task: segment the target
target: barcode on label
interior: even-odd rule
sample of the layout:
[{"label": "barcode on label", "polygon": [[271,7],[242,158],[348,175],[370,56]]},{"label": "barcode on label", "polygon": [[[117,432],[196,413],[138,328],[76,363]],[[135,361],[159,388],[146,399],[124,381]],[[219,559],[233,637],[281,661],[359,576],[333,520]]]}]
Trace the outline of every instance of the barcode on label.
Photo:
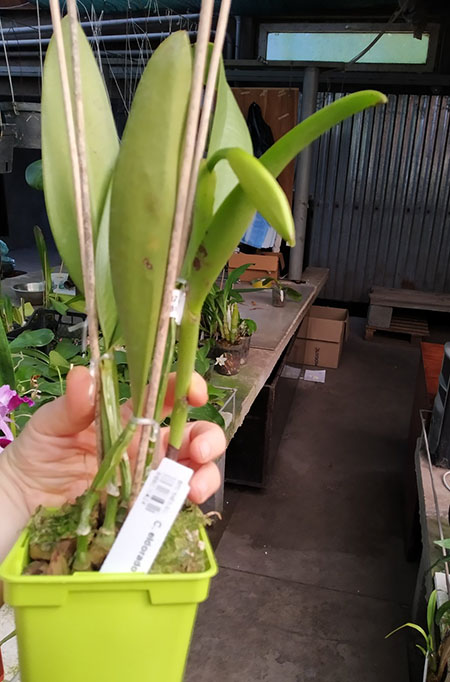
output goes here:
[{"label": "barcode on label", "polygon": [[176,462],[164,458],[157,469],[150,473],[136,501],[122,527],[112,547],[101,568],[101,572],[106,573],[122,572],[145,573],[149,571],[183,504],[189,491],[189,482],[193,474],[192,470]]},{"label": "barcode on label", "polygon": [[162,511],[165,505],[171,502],[171,494],[174,487],[179,488],[179,483],[177,479],[166,474],[156,473],[152,486],[152,490],[150,496],[146,500],[145,508],[149,513],[158,514]]}]

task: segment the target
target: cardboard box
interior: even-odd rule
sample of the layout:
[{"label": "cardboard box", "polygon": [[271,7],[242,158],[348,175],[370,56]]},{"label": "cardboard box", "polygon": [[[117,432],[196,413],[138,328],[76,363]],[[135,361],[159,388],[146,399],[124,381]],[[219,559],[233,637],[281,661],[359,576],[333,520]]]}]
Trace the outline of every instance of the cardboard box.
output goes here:
[{"label": "cardboard box", "polygon": [[288,359],[289,363],[321,367],[338,368],[344,341],[348,336],[349,319],[348,310],[344,309],[316,306],[312,306],[308,315],[302,322]]},{"label": "cardboard box", "polygon": [[241,275],[240,280],[248,282],[257,279],[267,277],[278,278],[279,274],[280,262],[282,255],[279,253],[255,254],[234,253],[228,261],[228,267],[230,271],[244,264],[251,263],[250,267]]}]

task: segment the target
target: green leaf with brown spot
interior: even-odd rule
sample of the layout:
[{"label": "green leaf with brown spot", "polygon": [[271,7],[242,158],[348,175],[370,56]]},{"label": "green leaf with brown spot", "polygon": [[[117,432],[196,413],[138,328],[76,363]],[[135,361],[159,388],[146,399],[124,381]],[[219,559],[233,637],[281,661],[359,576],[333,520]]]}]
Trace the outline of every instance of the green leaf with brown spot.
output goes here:
[{"label": "green leaf with brown spot", "polygon": [[[83,286],[77,228],[73,183],[69,146],[56,45],[54,36],[49,43],[46,55],[43,78],[42,103],[42,164],[45,201],[50,224],[58,250],[73,280],[79,289],[83,291]],[[85,120],[87,159],[93,227],[95,239],[112,173],[118,153],[119,143],[108,95],[93,53],[82,29],[78,26],[83,101]],[[69,21],[66,16],[62,22],[62,26],[72,98],[74,103],[72,72],[72,62]]]},{"label": "green leaf with brown spot", "polygon": [[181,149],[192,76],[192,63],[190,43],[186,32],[176,32],[164,41],[153,54],[139,83],[124,133],[113,181],[111,203],[110,242],[111,269],[114,293],[127,352],[135,414],[141,413],[156,337],[175,207]]}]

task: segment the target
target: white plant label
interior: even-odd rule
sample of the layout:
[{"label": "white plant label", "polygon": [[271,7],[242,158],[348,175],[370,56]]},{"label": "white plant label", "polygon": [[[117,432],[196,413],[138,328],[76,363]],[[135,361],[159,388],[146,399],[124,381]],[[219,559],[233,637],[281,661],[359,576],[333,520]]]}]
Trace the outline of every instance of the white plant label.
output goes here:
[{"label": "white plant label", "polygon": [[172,293],[171,309],[170,316],[171,318],[175,319],[177,325],[180,326],[183,316],[186,297],[186,292],[182,289],[174,289]]},{"label": "white plant label", "polygon": [[148,573],[162,546],[189,492],[189,483],[194,471],[172,460],[164,458],[156,470],[151,471],[142,489],[126,519],[113,545],[100,570],[103,573]]}]

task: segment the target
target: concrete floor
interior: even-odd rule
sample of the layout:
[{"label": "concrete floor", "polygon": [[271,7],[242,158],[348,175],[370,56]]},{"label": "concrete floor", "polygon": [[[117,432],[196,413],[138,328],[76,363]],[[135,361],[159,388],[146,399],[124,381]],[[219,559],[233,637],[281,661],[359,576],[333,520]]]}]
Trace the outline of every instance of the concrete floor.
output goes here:
[{"label": "concrete floor", "polygon": [[265,491],[227,489],[229,515],[216,552],[221,569],[213,583],[209,600],[200,607],[185,682],[308,682],[408,682],[408,669],[405,637],[401,634],[385,642],[384,635],[408,619],[417,566],[404,560],[402,530],[402,470],[419,356],[418,349],[403,341],[362,341],[363,320],[355,320],[338,370],[328,370],[325,385],[299,381],[271,480]]}]

